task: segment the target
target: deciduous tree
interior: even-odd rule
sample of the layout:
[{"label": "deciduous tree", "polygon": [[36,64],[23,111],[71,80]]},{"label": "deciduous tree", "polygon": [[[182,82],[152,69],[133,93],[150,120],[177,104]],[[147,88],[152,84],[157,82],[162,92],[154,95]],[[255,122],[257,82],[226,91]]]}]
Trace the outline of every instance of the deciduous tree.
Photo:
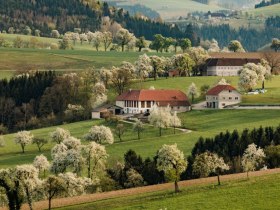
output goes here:
[{"label": "deciduous tree", "polygon": [[180,176],[182,172],[184,172],[187,166],[187,161],[185,160],[183,152],[178,149],[177,144],[173,144],[175,145],[163,145],[161,149],[158,151],[157,156],[157,166],[158,170],[163,171],[164,171],[165,175],[171,180],[174,181],[175,189],[175,193],[179,192],[179,188],[178,183],[180,180]]},{"label": "deciduous tree", "polygon": [[20,145],[22,149],[22,153],[25,153],[25,147],[30,144],[31,144],[34,137],[31,133],[30,131],[22,131],[18,132],[15,136],[14,140],[16,144],[20,144]]},{"label": "deciduous tree", "polygon": [[109,127],[101,126],[93,126],[84,137],[85,139],[89,141],[93,141],[99,144],[104,143],[113,144],[114,142],[114,138],[110,128]]}]

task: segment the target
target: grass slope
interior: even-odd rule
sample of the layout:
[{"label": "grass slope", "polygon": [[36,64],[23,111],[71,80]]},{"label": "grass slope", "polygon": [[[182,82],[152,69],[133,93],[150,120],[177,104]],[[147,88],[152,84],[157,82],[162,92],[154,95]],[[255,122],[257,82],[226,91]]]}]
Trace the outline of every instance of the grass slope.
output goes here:
[{"label": "grass slope", "polygon": [[280,3],[277,4],[265,7],[258,8],[256,9],[252,9],[247,11],[248,13],[256,16],[261,16],[259,15],[267,17],[279,15],[280,11]]},{"label": "grass slope", "polygon": [[[190,0],[141,0],[131,1],[125,0],[118,4],[118,6],[126,5],[141,4],[146,6],[156,11],[160,14],[162,18],[166,19],[168,18],[182,16],[186,16],[188,12],[195,12],[197,11],[202,12],[215,11],[225,9],[214,4],[215,5],[207,5],[203,4]],[[108,0],[111,1],[117,1],[115,0]]]},{"label": "grass slope", "polygon": [[[200,87],[204,85],[208,85],[211,87],[215,85],[222,78],[220,77],[178,77],[176,78],[160,79],[156,81],[150,80],[143,83],[135,85],[134,88],[143,88],[141,87],[148,88],[153,86],[157,89],[178,89],[186,93],[188,88],[193,81],[200,91]],[[267,90],[267,93],[258,95],[243,95],[242,104],[280,104],[280,76],[274,76],[271,81],[266,81],[265,86]],[[225,77],[233,86],[238,87],[238,77]],[[206,100],[204,98],[197,98],[196,101]],[[257,88],[261,88],[261,84],[258,84]]]},{"label": "grass slope", "polygon": [[[183,122],[184,126],[194,131],[188,134],[179,132],[175,135],[171,134],[172,130],[164,130],[164,136],[158,138],[158,130],[151,127],[147,127],[141,140],[136,140],[136,134],[131,131],[131,125],[127,125],[128,128],[124,138],[124,142],[118,142],[117,138],[116,141],[113,145],[107,145],[106,148],[110,156],[109,159],[109,165],[114,164],[117,160],[121,161],[125,152],[132,149],[144,157],[153,157],[158,149],[164,144],[172,144],[177,143],[180,149],[182,149],[186,155],[189,155],[195,143],[200,136],[211,137],[221,132],[228,130],[232,131],[235,129],[241,130],[245,128],[252,128],[262,126],[277,126],[280,121],[280,115],[274,110],[209,110],[205,111],[194,111],[187,113],[179,114]],[[40,155],[35,145],[28,145],[26,148],[26,153],[22,154],[19,145],[15,145],[13,140],[14,134],[4,136],[7,146],[0,149],[0,168],[11,167],[18,164],[31,163],[36,155]],[[103,124],[103,121],[87,121],[60,126],[70,130],[71,134],[76,137],[81,138],[89,129],[93,124]],[[37,137],[41,137],[48,138],[50,132],[56,128],[51,126],[50,128],[38,129],[31,132]],[[50,150],[54,143],[50,143],[43,148],[43,153],[50,157]]]},{"label": "grass slope", "polygon": [[24,49],[4,48],[0,48],[0,56],[5,62],[0,62],[0,75],[2,70],[8,71],[33,69],[46,70],[64,70],[71,71],[83,70],[89,67],[95,66],[97,68],[105,67],[110,68],[114,65],[116,66],[120,65],[122,61],[134,62],[138,58],[141,53],[135,52],[109,52],[86,50],[57,50],[35,49]]},{"label": "grass slope", "polygon": [[86,210],[89,209],[114,209],[118,210],[139,209],[147,209],[151,210],[166,209],[170,210],[197,209],[206,209],[210,210],[223,209],[227,210],[234,209],[245,209],[249,210],[262,209],[278,209],[280,204],[278,197],[280,190],[280,183],[274,180],[280,179],[280,174],[275,174],[252,178],[249,181],[245,180],[241,180],[229,181],[222,183],[222,186],[210,185],[195,186],[183,188],[181,193],[175,194],[171,191],[161,191],[154,193],[148,193],[135,196],[129,196],[120,198],[110,199],[88,203],[82,205],[65,207],[60,209],[68,210],[77,209],[77,208]]}]

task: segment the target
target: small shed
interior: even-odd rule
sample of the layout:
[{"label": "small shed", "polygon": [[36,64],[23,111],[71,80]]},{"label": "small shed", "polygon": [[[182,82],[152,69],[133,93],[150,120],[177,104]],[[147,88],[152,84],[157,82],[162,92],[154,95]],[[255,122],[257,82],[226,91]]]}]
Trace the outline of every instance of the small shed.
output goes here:
[{"label": "small shed", "polygon": [[107,104],[105,105],[104,105],[94,109],[92,112],[92,119],[99,119],[103,118],[109,113],[113,115],[119,115],[123,114],[123,108],[116,105]]}]

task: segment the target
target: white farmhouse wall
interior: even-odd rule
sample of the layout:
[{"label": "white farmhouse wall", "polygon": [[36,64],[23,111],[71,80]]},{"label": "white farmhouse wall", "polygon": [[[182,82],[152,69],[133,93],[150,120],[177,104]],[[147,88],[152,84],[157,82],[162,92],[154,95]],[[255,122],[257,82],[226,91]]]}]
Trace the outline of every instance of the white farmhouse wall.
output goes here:
[{"label": "white farmhouse wall", "polygon": [[242,102],[242,97],[240,93],[238,91],[234,90],[230,92],[231,91],[225,90],[224,90],[216,96],[208,95],[206,97],[207,106],[212,108],[216,108],[220,109],[226,107],[224,106],[234,105]]},{"label": "white farmhouse wall", "polygon": [[242,69],[242,66],[210,66],[208,67],[207,68],[207,76],[238,76],[238,72]]}]

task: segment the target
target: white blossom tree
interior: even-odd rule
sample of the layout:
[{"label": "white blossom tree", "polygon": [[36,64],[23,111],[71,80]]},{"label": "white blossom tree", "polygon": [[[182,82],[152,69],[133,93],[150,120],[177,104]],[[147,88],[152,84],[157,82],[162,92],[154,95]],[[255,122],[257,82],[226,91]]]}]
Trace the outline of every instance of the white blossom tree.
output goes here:
[{"label": "white blossom tree", "polygon": [[265,154],[263,150],[264,149],[258,148],[254,143],[249,145],[248,146],[243,155],[241,163],[243,170],[247,173],[247,177],[249,180],[249,173],[250,171],[254,171],[260,168],[264,162]]},{"label": "white blossom tree", "polygon": [[252,90],[257,84],[258,78],[258,76],[256,72],[246,67],[243,67],[239,76],[239,87],[247,92]]},{"label": "white blossom tree", "polygon": [[33,165],[37,170],[38,168],[39,174],[43,171],[44,175],[45,178],[45,171],[49,169],[50,165],[50,164],[46,157],[42,154],[40,155],[35,157],[34,162],[33,160]]},{"label": "white blossom tree", "polygon": [[173,127],[174,135],[176,131],[176,127],[180,127],[182,125],[181,120],[177,115],[177,114],[176,110],[172,115],[171,113],[170,121],[170,125]]},{"label": "white blossom tree", "polygon": [[159,128],[159,135],[162,136],[162,128],[166,128],[170,126],[171,126],[171,119],[172,119],[170,107],[159,107],[155,105],[154,105],[151,110],[148,119],[149,123],[157,128]]},{"label": "white blossom tree", "polygon": [[86,34],[88,42],[89,42],[90,45],[93,39],[94,33],[90,31],[89,30]]},{"label": "white blossom tree", "polygon": [[87,165],[88,178],[94,179],[92,178],[97,177],[97,172],[101,172],[105,170],[106,161],[108,157],[105,147],[95,142],[88,143],[90,144],[84,146],[82,150],[83,150],[83,155],[85,159],[86,167]]},{"label": "white blossom tree", "polygon": [[99,144],[104,143],[113,144],[114,142],[114,138],[110,128],[105,126],[93,126],[84,137],[85,139],[89,141],[93,141]]},{"label": "white blossom tree", "polygon": [[141,82],[145,80],[145,79],[149,77],[149,73],[152,72],[153,68],[151,64],[151,59],[145,54],[141,55],[140,55],[138,59],[135,63],[135,70],[136,75],[140,80]]},{"label": "white blossom tree", "polygon": [[191,84],[188,89],[187,94],[192,97],[192,102],[194,102],[194,97],[198,95],[198,90],[195,84],[196,83],[191,83]]},{"label": "white blossom tree", "polygon": [[92,33],[91,37],[92,35],[92,40],[91,38],[93,46],[95,47],[97,51],[99,51],[99,47],[100,47],[102,43],[104,38],[103,36],[104,36],[102,32],[96,31],[98,32]]},{"label": "white blossom tree", "polygon": [[57,142],[55,143],[59,144],[65,139],[70,137],[70,132],[68,130],[61,128],[57,127],[59,128],[56,128],[56,130],[50,133],[50,136],[53,142]]},{"label": "white blossom tree", "polygon": [[178,183],[180,180],[180,176],[186,169],[187,165],[187,161],[185,160],[183,152],[178,149],[177,144],[173,144],[175,145],[163,145],[161,149],[158,151],[157,156],[157,167],[159,171],[164,171],[165,175],[171,180],[174,181],[175,189],[175,193],[179,192],[179,188]]},{"label": "white blossom tree", "polygon": [[79,41],[80,41],[80,37],[79,33],[70,33],[70,38],[73,42],[74,45],[76,45],[76,42]]},{"label": "white blossom tree", "polygon": [[206,152],[196,156],[192,168],[193,166],[193,173],[200,176],[201,177],[206,177],[210,175],[210,173],[214,173],[217,175],[218,181],[219,186],[220,184],[220,173],[226,170],[229,170],[229,166],[224,162],[223,158],[218,156],[217,154],[208,152]]},{"label": "white blossom tree", "polygon": [[107,31],[103,32],[103,34],[102,41],[104,46],[104,50],[107,51],[107,50],[110,46],[112,44],[113,38],[112,33]]},{"label": "white blossom tree", "polygon": [[111,83],[112,75],[112,74],[111,70],[103,68],[100,70],[100,81],[103,82],[104,86],[105,84],[105,88],[108,88],[110,83]]},{"label": "white blossom tree", "polygon": [[144,125],[138,118],[133,125],[133,131],[136,132],[137,132],[138,140],[140,140],[141,136],[140,134],[144,131]]},{"label": "white blossom tree", "polygon": [[229,85],[228,81],[224,78],[223,78],[218,81],[218,85]]},{"label": "white blossom tree", "polygon": [[56,39],[60,37],[60,34],[58,30],[52,30],[51,33],[51,37],[56,38]]},{"label": "white blossom tree", "polygon": [[31,210],[33,209],[33,205],[32,205],[34,193],[35,189],[41,184],[41,182],[38,177],[38,170],[32,165],[20,165],[15,168],[14,174],[16,178],[16,179],[20,181],[23,187],[26,198],[29,206]]},{"label": "white blossom tree", "polygon": [[94,108],[95,108],[102,105],[103,104],[107,101],[107,90],[105,86],[102,82],[99,82],[95,84],[93,88],[91,99],[91,107]]},{"label": "white blossom tree", "polygon": [[20,145],[22,149],[22,153],[25,153],[25,149],[26,145],[27,145],[31,144],[34,137],[31,133],[30,131],[21,131],[19,132],[15,135],[14,140],[16,144],[20,144]]},{"label": "white blossom tree", "polygon": [[212,40],[209,47],[208,52],[220,52],[220,48],[217,40],[213,39]]},{"label": "white blossom tree", "polygon": [[79,35],[79,37],[81,45],[83,45],[83,42],[88,42],[88,38],[86,34],[84,33],[83,33]]},{"label": "white blossom tree", "polygon": [[125,45],[126,45],[133,40],[136,40],[135,36],[126,29],[121,28],[117,33],[115,38],[116,38],[117,43],[122,47],[122,51],[124,51],[124,49]]}]

